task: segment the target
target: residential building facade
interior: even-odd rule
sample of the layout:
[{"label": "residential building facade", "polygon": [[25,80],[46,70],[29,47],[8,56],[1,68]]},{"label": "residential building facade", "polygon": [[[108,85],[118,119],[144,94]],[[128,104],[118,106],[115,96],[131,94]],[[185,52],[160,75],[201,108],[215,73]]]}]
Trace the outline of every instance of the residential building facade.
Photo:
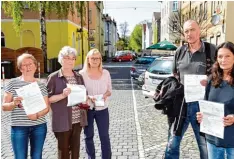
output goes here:
[{"label": "residential building facade", "polygon": [[[99,16],[96,15],[102,15],[103,6],[103,2],[99,3],[97,1],[99,9],[100,10],[96,10],[93,15],[89,17],[87,6],[86,7],[86,17],[84,17],[84,25],[81,31],[81,20],[80,15],[75,11],[74,15],[70,14],[66,17],[59,19],[55,13],[51,13],[50,15],[46,17],[47,46],[47,56],[48,60],[55,58],[57,58],[59,52],[62,47],[67,45],[76,48],[78,55],[76,62],[76,68],[80,68],[82,64],[82,49],[83,51],[83,60],[89,50],[88,24],[88,19],[89,19],[93,22],[97,20]],[[13,19],[4,14],[4,10],[1,10],[1,39],[5,41],[2,43],[2,47],[10,48],[15,50],[24,47],[33,47],[40,48],[40,25],[39,12],[31,11],[26,8],[23,12],[23,17],[21,30],[18,36],[13,27]],[[103,38],[101,38],[101,33],[103,29],[102,17],[100,17],[100,23],[96,23],[99,29],[94,32],[98,34],[96,36],[99,38],[96,38],[95,45],[99,46],[98,48],[102,53],[104,42]],[[48,69],[50,66],[48,62]],[[92,4],[92,1],[88,2]],[[81,35],[81,34],[83,34],[83,39]],[[83,46],[81,45],[83,40]],[[91,4],[88,5],[91,6]]]},{"label": "residential building facade", "polygon": [[146,25],[145,41],[145,46],[146,48],[152,45],[153,43],[152,42],[153,32],[152,27],[152,23],[151,22],[147,22]]},{"label": "residential building facade", "polygon": [[105,49],[104,48],[105,52],[105,57],[109,58],[114,56],[116,51],[117,51],[117,49],[116,44],[118,40],[117,29],[117,24],[115,20],[114,19],[112,20],[110,16],[107,14],[106,13],[103,17],[104,23],[104,41],[105,41],[104,45]]},{"label": "residential building facade", "polygon": [[166,40],[170,42],[175,43],[178,38],[181,38],[177,35],[179,34],[174,33],[174,32],[170,27],[171,23],[170,18],[172,15],[173,14],[178,11],[179,7],[179,1],[162,1],[161,4],[161,35],[160,39],[161,41]]},{"label": "residential building facade", "polygon": [[198,15],[201,19],[207,23],[203,24],[202,23],[201,29],[204,34],[203,40],[215,44],[213,45],[218,45],[223,42],[228,41],[234,42],[234,22],[232,17],[234,14],[234,2],[232,1],[201,1],[197,2],[189,1],[182,1],[181,3],[182,17],[183,21],[187,20],[188,19],[192,19],[194,18],[190,16],[194,13]]},{"label": "residential building facade", "polygon": [[152,21],[152,32],[153,30],[152,39],[152,43],[154,44],[160,42],[161,26],[161,13],[159,12],[153,12]]},{"label": "residential building facade", "polygon": [[97,48],[104,56],[104,27],[103,16],[103,12],[104,6],[102,1],[89,1],[89,37],[90,49],[95,48]]}]

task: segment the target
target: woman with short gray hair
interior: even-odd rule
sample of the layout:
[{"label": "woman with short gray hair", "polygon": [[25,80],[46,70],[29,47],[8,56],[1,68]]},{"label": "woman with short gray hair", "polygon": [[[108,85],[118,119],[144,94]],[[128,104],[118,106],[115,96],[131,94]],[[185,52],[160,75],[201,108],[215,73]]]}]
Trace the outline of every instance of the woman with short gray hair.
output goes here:
[{"label": "woman with short gray hair", "polygon": [[[14,155],[16,159],[26,159],[28,156],[28,142],[30,141],[31,150],[30,155],[32,159],[42,159],[42,152],[44,143],[46,136],[47,130],[47,126],[45,116],[48,113],[49,109],[48,94],[47,89],[44,83],[39,82],[34,76],[37,68],[37,62],[33,55],[25,53],[18,57],[17,62],[17,66],[22,74],[22,75],[16,78],[11,79],[7,85],[4,94],[2,107],[3,111],[11,111],[11,139]],[[24,105],[20,102],[24,99],[16,94],[16,90],[32,83],[36,81],[39,86],[42,95],[44,99],[46,104],[46,108],[34,114],[26,114],[24,107]]]},{"label": "woman with short gray hair", "polygon": [[86,110],[80,108],[82,104],[78,104],[71,107],[67,107],[68,101],[67,96],[71,93],[71,89],[67,88],[67,84],[71,84],[84,85],[84,82],[82,76],[73,70],[74,68],[77,55],[77,51],[73,48],[69,46],[64,46],[60,51],[58,57],[58,62],[62,65],[61,69],[50,74],[48,78],[47,85],[49,96],[49,100],[51,104],[52,114],[52,130],[54,133],[57,140],[58,146],[58,159],[79,159],[80,143],[80,136],[82,128],[87,125]]}]

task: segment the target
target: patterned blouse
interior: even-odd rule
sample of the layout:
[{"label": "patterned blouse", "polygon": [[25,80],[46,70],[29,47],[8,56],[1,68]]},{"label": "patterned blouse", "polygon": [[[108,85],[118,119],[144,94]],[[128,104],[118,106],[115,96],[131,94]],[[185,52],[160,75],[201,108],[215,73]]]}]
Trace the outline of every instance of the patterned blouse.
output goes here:
[{"label": "patterned blouse", "polygon": [[[72,106],[72,124],[75,124],[80,122],[80,109],[78,105],[74,106]],[[67,80],[69,84],[77,84],[77,82],[74,76],[65,76],[65,77]]]}]

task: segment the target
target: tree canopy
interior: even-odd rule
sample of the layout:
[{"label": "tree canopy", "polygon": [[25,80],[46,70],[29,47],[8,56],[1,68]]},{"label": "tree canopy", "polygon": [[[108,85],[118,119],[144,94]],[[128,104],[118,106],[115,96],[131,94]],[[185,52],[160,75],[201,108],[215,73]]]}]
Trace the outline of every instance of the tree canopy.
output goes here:
[{"label": "tree canopy", "polygon": [[142,48],[142,26],[143,25],[140,24],[136,25],[133,31],[130,36],[129,46],[134,50],[137,51]]},{"label": "tree canopy", "polygon": [[38,11],[40,12],[42,8],[45,10],[46,16],[48,16],[52,13],[54,13],[59,17],[57,18],[61,18],[66,17],[70,12],[73,16],[76,10],[79,16],[82,14],[82,20],[84,20],[83,18],[86,17],[86,2],[84,1],[75,1],[77,2],[71,1],[2,1],[2,8],[3,10],[8,16],[12,17],[13,21],[14,29],[18,34],[20,30],[22,25],[23,13],[26,8],[32,11]]}]

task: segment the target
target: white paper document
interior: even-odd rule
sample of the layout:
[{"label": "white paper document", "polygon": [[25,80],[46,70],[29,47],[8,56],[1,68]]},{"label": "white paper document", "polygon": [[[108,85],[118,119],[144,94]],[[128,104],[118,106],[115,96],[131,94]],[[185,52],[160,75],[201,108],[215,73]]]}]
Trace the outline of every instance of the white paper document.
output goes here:
[{"label": "white paper document", "polygon": [[104,106],[105,104],[103,97],[103,94],[99,95],[95,95],[94,98],[96,99],[95,102],[95,106]]},{"label": "white paper document", "polygon": [[67,106],[74,106],[80,103],[86,102],[87,97],[86,90],[85,86],[83,85],[67,84],[67,87],[71,89],[71,93],[68,96],[68,102]]},{"label": "white paper document", "polygon": [[205,86],[202,86],[200,82],[200,81],[208,79],[206,75],[184,75],[184,88],[185,98],[186,102],[192,102],[204,99],[205,91]]},{"label": "white paper document", "polygon": [[41,92],[41,91],[37,82],[34,82],[30,84],[22,87],[18,89],[16,89],[16,93],[19,94],[17,95],[23,98],[22,103],[24,109],[27,115],[32,114],[39,113],[37,112],[41,111],[46,108],[46,104]]},{"label": "white paper document", "polygon": [[224,111],[224,104],[223,104],[203,100],[199,101],[200,112],[204,113],[203,114],[203,118],[201,123],[200,124],[200,131],[210,135],[218,137],[222,139],[223,139],[224,135],[224,127],[223,123]]}]

